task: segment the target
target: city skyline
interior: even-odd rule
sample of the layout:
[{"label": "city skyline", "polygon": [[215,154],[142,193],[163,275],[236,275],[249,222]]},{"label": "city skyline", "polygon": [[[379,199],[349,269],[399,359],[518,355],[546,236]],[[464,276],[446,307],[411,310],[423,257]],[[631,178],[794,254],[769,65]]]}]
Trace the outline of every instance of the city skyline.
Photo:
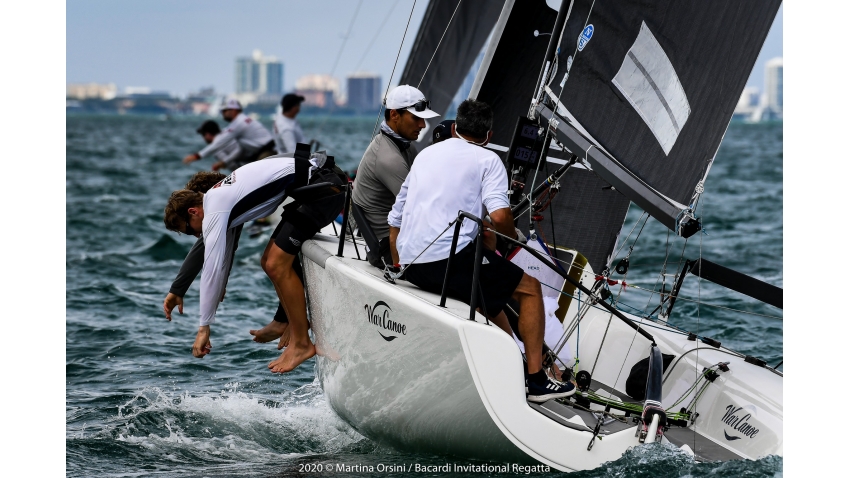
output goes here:
[{"label": "city skyline", "polygon": [[[365,0],[361,3],[341,0],[316,0],[309,2],[277,2],[258,0],[235,3],[216,0],[202,2],[195,0],[173,3],[157,0],[138,5],[100,0],[79,0],[67,5],[66,22],[66,83],[115,83],[122,92],[126,87],[143,86],[181,96],[212,86],[215,90],[226,94],[237,92],[232,64],[236,57],[249,57],[255,49],[277,58],[285,65],[284,92],[293,91],[298,78],[312,74],[330,74],[341,80],[358,71],[369,71],[381,77],[383,88],[397,84],[428,2],[417,2],[394,75],[390,78],[401,38],[411,10],[412,0],[379,1]],[[783,55],[782,38],[783,7],[779,11],[746,86],[764,87],[764,66],[768,59]],[[309,20],[318,11],[322,12],[321,27],[314,28]],[[298,19],[284,28],[280,18]],[[348,42],[344,38],[350,27]],[[273,33],[283,29],[286,33]]]}]

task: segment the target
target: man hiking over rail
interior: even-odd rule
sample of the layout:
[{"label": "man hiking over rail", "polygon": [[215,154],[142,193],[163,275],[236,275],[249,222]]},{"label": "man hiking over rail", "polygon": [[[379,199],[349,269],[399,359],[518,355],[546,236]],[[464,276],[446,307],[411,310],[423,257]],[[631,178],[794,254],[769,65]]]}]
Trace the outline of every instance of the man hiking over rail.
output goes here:
[{"label": "man hiking over rail", "polygon": [[[343,179],[322,153],[308,159],[308,145],[300,145],[294,157],[273,157],[245,165],[218,183],[206,193],[186,190],[174,191],[166,205],[164,221],[169,230],[204,238],[204,256],[200,296],[200,325],[192,350],[195,357],[202,358],[211,352],[210,324],[214,323],[217,307],[223,296],[235,249],[239,227],[248,221],[269,215],[291,194],[296,200],[292,207],[287,207],[282,220],[272,236],[262,256],[261,265],[272,282],[289,321],[290,339],[289,345],[280,357],[268,365],[272,371],[282,373],[292,370],[315,354],[315,347],[309,340],[306,304],[303,285],[294,268],[302,243],[336,218],[343,205]],[[281,336],[286,328],[273,322],[253,335],[271,340]],[[306,196],[298,196],[296,191],[309,183],[318,186]]]}]

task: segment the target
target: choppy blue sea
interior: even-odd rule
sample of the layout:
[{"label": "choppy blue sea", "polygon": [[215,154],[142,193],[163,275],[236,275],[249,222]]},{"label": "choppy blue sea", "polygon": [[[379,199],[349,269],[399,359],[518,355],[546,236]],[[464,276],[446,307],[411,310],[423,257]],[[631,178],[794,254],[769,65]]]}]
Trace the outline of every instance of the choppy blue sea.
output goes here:
[{"label": "choppy blue sea", "polygon": [[[485,463],[458,457],[402,453],[361,436],[331,411],[317,382],[312,359],[288,375],[272,375],[265,366],[279,354],[274,345],[253,343],[247,331],[268,323],[278,301],[258,262],[268,235],[253,239],[243,236],[225,301],[220,306],[211,355],[199,361],[190,355],[198,319],[197,284],[187,293],[185,314],[168,323],[160,312],[163,298],[194,238],[168,233],[162,223],[162,211],[169,192],[182,186],[195,171],[211,167],[208,159],[186,166],[179,159],[204,145],[194,131],[201,121],[193,118],[68,115],[67,119],[66,206],[66,467],[68,476],[352,476],[406,476],[398,467]],[[708,233],[688,240],[685,258],[702,256],[781,287],[783,280],[783,188],[782,123],[776,124],[731,124],[712,169],[699,210]],[[683,296],[702,303],[680,301],[671,322],[776,365],[783,355],[782,311],[692,277],[685,283]],[[782,458],[698,464],[675,448],[655,445],[637,448],[598,469],[572,475],[580,477],[782,476]],[[345,170],[354,171],[369,140],[374,118],[301,119],[306,135],[319,139]],[[666,229],[650,219],[633,249],[629,282],[656,291],[663,258],[682,256],[683,241],[667,237]],[[654,307],[659,299],[634,288],[622,295],[623,302],[641,310]],[[620,238],[624,240],[642,213],[633,207]],[[355,473],[336,472],[337,464],[351,466]],[[333,472],[304,471],[331,466]],[[415,476],[441,476],[441,472],[424,472]],[[742,314],[727,309],[739,309],[762,315]],[[470,476],[506,476],[495,472]],[[535,473],[523,476],[548,476],[556,473]]]}]

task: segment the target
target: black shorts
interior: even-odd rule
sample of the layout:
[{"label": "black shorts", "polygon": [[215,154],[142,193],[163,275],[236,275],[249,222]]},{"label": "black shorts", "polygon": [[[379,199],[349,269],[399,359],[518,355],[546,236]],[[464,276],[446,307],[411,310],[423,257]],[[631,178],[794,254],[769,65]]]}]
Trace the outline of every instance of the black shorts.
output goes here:
[{"label": "black shorts", "polygon": [[[521,268],[484,247],[482,264],[479,279],[479,298],[477,303],[480,308],[483,297],[483,308],[487,316],[492,317],[499,313],[516,290],[524,274]],[[448,280],[447,295],[470,304],[475,254],[475,243],[473,242],[456,254],[452,262],[452,270]],[[425,290],[439,294],[442,290],[448,259],[423,264],[413,263],[406,270],[405,279]]]},{"label": "black shorts", "polygon": [[[311,238],[324,227],[336,219],[343,208],[345,195],[343,191],[335,195],[300,204],[294,203],[284,208],[281,221],[273,233],[272,237],[276,245],[286,252],[292,255],[297,255],[303,242]],[[323,182],[329,182],[333,184],[342,185],[342,180],[337,175],[326,170],[318,170],[313,173],[310,183]]]}]

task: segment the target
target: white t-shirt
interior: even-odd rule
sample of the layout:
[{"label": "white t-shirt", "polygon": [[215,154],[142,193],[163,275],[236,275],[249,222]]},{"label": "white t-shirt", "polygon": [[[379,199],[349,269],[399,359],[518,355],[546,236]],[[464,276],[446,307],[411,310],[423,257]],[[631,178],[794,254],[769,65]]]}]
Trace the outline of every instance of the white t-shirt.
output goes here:
[{"label": "white t-shirt", "polygon": [[[443,232],[447,225],[456,219],[461,210],[482,218],[485,206],[489,213],[509,206],[507,194],[508,184],[507,173],[499,157],[492,151],[457,138],[451,138],[426,148],[420,152],[401,188],[388,219],[388,225],[401,228],[396,242],[401,264],[409,264],[421,252],[426,251],[415,261],[420,264],[449,258],[454,226]],[[477,223],[467,219],[463,223],[458,240],[457,251],[461,250],[475,239],[477,232]],[[427,246],[439,235],[439,239],[426,250]]]},{"label": "white t-shirt", "polygon": [[296,143],[306,143],[304,134],[298,122],[293,118],[287,118],[281,114],[275,115],[273,130],[274,138],[278,153],[291,153],[295,151]]},{"label": "white t-shirt", "polygon": [[[235,249],[235,228],[249,221],[268,216],[284,201],[295,180],[294,158],[274,156],[243,166],[218,183],[205,194],[203,199],[204,217],[202,223],[202,233],[205,247],[200,292],[200,325],[207,325],[215,322],[215,314],[226,285]],[[310,173],[324,163],[324,159],[311,159]]]}]

